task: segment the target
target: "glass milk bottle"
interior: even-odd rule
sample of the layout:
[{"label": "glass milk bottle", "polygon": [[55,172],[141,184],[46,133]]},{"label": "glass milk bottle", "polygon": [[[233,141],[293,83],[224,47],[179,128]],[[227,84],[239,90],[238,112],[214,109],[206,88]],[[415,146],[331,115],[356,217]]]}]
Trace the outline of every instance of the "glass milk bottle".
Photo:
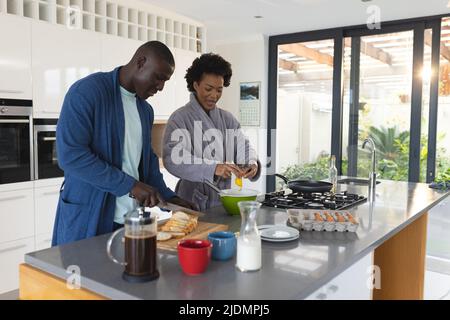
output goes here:
[{"label": "glass milk bottle", "polygon": [[260,270],[261,266],[261,240],[256,221],[257,216],[261,203],[254,201],[240,201],[238,204],[240,210],[241,218],[242,219],[240,233],[237,242],[237,256],[236,267],[243,272]]}]

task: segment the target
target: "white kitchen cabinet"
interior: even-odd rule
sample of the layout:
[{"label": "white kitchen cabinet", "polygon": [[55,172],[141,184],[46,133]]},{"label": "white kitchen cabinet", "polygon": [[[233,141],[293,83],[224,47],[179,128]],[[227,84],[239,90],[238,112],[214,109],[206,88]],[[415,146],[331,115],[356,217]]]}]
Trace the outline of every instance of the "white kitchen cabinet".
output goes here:
[{"label": "white kitchen cabinet", "polygon": [[36,236],[44,234],[51,234],[53,229],[54,221],[55,218],[57,205],[59,197],[60,185],[56,185],[54,186],[45,187],[39,188],[35,188],[35,204],[34,208],[35,216],[35,232]]},{"label": "white kitchen cabinet", "polygon": [[19,285],[19,265],[24,262],[24,255],[30,252],[34,251],[34,237],[30,237],[28,238],[19,240],[5,243],[0,243],[0,264],[1,268],[0,277],[0,294],[10,291],[18,289]]},{"label": "white kitchen cabinet", "polygon": [[134,40],[115,36],[105,35],[101,35],[101,70],[107,72],[111,71],[117,67],[127,64],[131,59],[136,51],[143,43],[142,41]]},{"label": "white kitchen cabinet", "polygon": [[189,100],[190,93],[187,88],[187,85],[185,77],[187,69],[191,66],[193,61],[199,56],[199,53],[191,51],[180,49],[175,49],[176,68],[174,74],[176,90],[175,95],[175,107],[171,111],[169,115],[174,111],[179,108],[185,105]]},{"label": "white kitchen cabinet", "polygon": [[35,238],[35,250],[37,251],[47,249],[51,247],[52,235],[52,233],[49,233],[45,234],[37,235]]},{"label": "white kitchen cabinet", "polygon": [[[112,71],[115,68],[127,64],[131,59],[136,51],[143,43],[142,41],[127,39],[106,35],[102,35],[101,50],[102,70],[106,72]],[[172,85],[173,80],[172,79],[167,82],[163,91],[158,93],[153,97],[149,98],[148,102],[152,105],[156,119],[167,118],[167,112],[164,112],[164,106],[173,105],[174,97],[174,89]]]},{"label": "white kitchen cabinet", "polygon": [[170,80],[166,82],[164,90],[162,92],[158,92],[154,97],[149,98],[149,101],[155,111],[155,119],[159,119],[163,120],[168,119],[173,112],[186,104],[189,100],[189,96],[190,94],[187,88],[187,84],[185,78],[186,71],[191,65],[194,59],[198,57],[198,53],[186,50],[174,48],[170,50],[173,52],[175,60],[175,70]]},{"label": "white kitchen cabinet", "polygon": [[31,63],[31,21],[19,17],[0,13],[0,41],[1,45],[0,56],[0,98],[17,99],[32,99],[32,86]]},{"label": "white kitchen cabinet", "polygon": [[153,96],[147,99],[148,102],[152,107],[154,111],[154,116],[155,120],[167,120],[170,115],[175,108],[175,94],[176,90],[174,76],[172,76],[169,80],[165,82],[164,89],[158,92]]},{"label": "white kitchen cabinet", "polygon": [[0,192],[0,220],[3,223],[0,223],[0,243],[7,242],[34,236],[34,193],[32,183],[30,183],[30,188],[8,191],[4,191]]},{"label": "white kitchen cabinet", "polygon": [[368,285],[370,277],[371,277],[370,268],[373,264],[373,251],[362,258],[336,277],[307,297],[307,300],[372,300],[372,290]]},{"label": "white kitchen cabinet", "polygon": [[83,30],[68,30],[65,26],[59,25],[55,25],[44,22],[32,21],[32,63],[33,85],[33,106],[35,118],[58,118],[65,95],[72,84],[78,80],[90,74],[100,70],[101,66],[100,42],[101,36],[100,34]]},{"label": "white kitchen cabinet", "polygon": [[[147,100],[154,109],[155,120],[167,120],[170,115],[176,110],[188,102],[189,98],[189,93],[186,87],[186,82],[184,78],[186,70],[192,63],[192,62],[198,55],[198,53],[182,49],[170,48],[174,56],[176,66],[174,73],[169,81],[166,82],[163,90],[158,92]],[[117,67],[128,63],[136,51],[143,43],[142,41],[127,39],[106,35],[102,35],[101,46],[101,51],[102,71],[110,71]]]}]

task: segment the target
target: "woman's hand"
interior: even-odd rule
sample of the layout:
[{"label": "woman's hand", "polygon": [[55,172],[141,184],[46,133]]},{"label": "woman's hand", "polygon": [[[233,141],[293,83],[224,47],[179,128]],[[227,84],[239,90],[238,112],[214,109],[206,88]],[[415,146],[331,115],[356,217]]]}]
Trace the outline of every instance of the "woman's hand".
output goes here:
[{"label": "woman's hand", "polygon": [[237,165],[233,164],[218,164],[216,167],[215,171],[215,175],[218,176],[222,177],[226,179],[230,178],[232,173],[237,177],[239,178],[243,177],[244,173]]},{"label": "woman's hand", "polygon": [[254,178],[258,171],[258,165],[256,164],[251,164],[253,165],[246,166],[246,167],[242,169],[244,173],[243,178],[251,179]]}]

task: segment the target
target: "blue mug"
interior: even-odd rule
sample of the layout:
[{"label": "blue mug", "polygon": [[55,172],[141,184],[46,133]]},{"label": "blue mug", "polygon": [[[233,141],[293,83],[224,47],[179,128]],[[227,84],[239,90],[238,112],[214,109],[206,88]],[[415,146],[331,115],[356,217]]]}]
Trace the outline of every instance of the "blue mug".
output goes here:
[{"label": "blue mug", "polygon": [[213,232],[208,234],[208,240],[213,244],[211,256],[213,260],[227,260],[233,257],[236,253],[237,241],[235,234],[233,232],[225,231],[220,231],[218,232]]}]

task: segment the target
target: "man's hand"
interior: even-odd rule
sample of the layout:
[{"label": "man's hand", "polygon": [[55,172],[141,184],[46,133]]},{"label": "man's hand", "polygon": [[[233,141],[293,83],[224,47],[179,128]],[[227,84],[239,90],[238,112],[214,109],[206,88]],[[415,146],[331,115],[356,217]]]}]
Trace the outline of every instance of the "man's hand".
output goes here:
[{"label": "man's hand", "polygon": [[138,181],[132,189],[130,193],[130,197],[135,198],[140,205],[147,207],[153,207],[159,204],[165,204],[165,201],[156,188],[153,187]]},{"label": "man's hand", "polygon": [[199,209],[196,204],[193,203],[183,199],[177,196],[173,196],[175,197],[170,198],[167,202],[175,204],[186,208],[198,211]]},{"label": "man's hand", "polygon": [[226,179],[230,178],[232,173],[237,177],[240,178],[244,175],[244,173],[237,165],[233,164],[218,164],[216,167],[214,175],[222,177]]},{"label": "man's hand", "polygon": [[258,170],[258,166],[257,164],[254,164],[247,166],[241,170],[245,171],[244,172],[243,178],[253,179],[252,178],[257,174]]}]

